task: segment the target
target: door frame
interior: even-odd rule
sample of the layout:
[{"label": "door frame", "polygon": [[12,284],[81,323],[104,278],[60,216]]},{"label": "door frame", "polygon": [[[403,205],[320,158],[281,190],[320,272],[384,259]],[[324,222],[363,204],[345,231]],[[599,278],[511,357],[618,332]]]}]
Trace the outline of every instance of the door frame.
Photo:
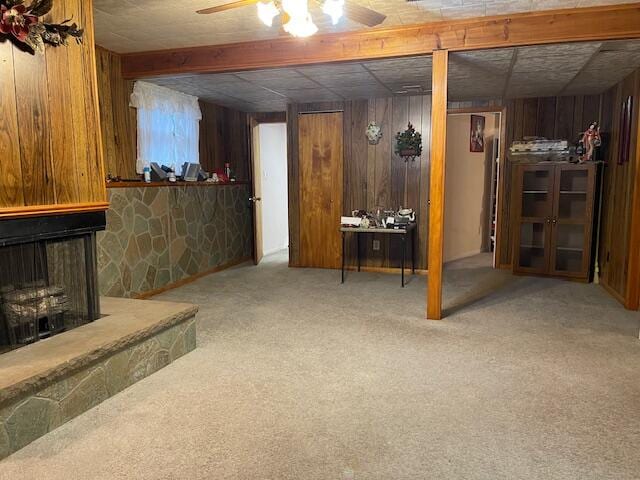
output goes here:
[{"label": "door frame", "polygon": [[505,201],[504,194],[503,175],[506,158],[506,130],[507,106],[489,106],[485,107],[453,108],[447,108],[447,119],[449,115],[470,114],[500,114],[499,127],[499,145],[496,188],[496,214],[495,237],[492,265],[495,269],[503,269],[512,267],[498,264],[498,255],[499,247],[502,243],[500,224],[503,206]]},{"label": "door frame", "polygon": [[[263,257],[261,204],[250,199],[262,193],[260,171],[261,167],[259,141],[259,127],[261,124],[280,123],[287,125],[287,116],[286,112],[259,112],[248,114],[247,118],[249,162],[250,190],[250,198],[248,201],[252,203],[253,229],[253,259],[254,265],[258,265]],[[287,139],[287,158],[288,156],[289,144]]]}]

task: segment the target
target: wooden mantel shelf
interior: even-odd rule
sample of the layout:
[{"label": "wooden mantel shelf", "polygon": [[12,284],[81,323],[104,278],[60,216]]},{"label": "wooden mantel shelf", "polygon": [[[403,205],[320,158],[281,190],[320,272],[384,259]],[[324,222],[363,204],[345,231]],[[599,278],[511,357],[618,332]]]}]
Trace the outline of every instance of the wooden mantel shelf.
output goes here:
[{"label": "wooden mantel shelf", "polygon": [[120,182],[110,182],[106,184],[106,188],[137,188],[160,187],[208,187],[225,186],[244,185],[248,185],[249,181],[221,182],[216,183],[210,182],[152,182],[148,183],[144,182],[126,181]]},{"label": "wooden mantel shelf", "polygon": [[76,203],[62,204],[42,205],[24,206],[6,207],[0,208],[0,219],[8,219],[26,217],[33,217],[53,215],[71,214],[83,213],[108,210],[109,206],[109,202],[92,202],[90,203]]}]

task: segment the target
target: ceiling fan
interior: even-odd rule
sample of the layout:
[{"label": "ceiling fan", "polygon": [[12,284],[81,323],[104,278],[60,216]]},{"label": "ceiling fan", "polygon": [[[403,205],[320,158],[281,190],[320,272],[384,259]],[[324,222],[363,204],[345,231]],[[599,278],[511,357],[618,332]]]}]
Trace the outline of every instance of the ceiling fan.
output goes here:
[{"label": "ceiling fan", "polygon": [[[256,4],[258,16],[267,26],[272,26],[274,18],[280,16],[283,29],[295,37],[307,37],[317,32],[318,28],[313,22],[308,7],[308,0],[238,0],[235,1],[196,11],[200,14],[210,14]],[[385,20],[386,16],[366,7],[360,5],[351,0],[310,0],[322,7],[322,11],[331,17],[335,26],[342,16],[369,27],[377,26]]]}]

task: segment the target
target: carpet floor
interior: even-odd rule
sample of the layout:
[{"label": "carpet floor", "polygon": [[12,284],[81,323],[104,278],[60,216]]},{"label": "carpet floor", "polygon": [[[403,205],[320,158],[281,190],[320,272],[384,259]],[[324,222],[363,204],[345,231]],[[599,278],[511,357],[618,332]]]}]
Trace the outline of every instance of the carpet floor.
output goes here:
[{"label": "carpet floor", "polygon": [[426,278],[415,277],[401,290],[398,276],[351,272],[343,286],[336,271],[287,268],[283,254],[275,254],[258,267],[244,266],[216,274],[157,297],[200,304],[198,349],[0,462],[0,479],[490,479],[638,479],[640,475],[640,345],[638,338],[639,313],[626,311],[599,286],[536,278],[517,277],[488,268],[488,257],[483,255],[450,264],[446,270],[445,306],[449,315],[443,322],[424,321]]}]

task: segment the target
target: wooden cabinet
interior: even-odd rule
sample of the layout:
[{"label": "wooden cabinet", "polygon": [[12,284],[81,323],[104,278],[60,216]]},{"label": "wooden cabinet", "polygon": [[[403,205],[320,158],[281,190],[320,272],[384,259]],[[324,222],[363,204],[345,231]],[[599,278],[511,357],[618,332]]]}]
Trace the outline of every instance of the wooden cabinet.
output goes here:
[{"label": "wooden cabinet", "polygon": [[588,281],[590,273],[596,176],[596,164],[540,163],[535,164],[516,164],[513,189],[515,233],[514,238],[514,273],[548,275]]}]

